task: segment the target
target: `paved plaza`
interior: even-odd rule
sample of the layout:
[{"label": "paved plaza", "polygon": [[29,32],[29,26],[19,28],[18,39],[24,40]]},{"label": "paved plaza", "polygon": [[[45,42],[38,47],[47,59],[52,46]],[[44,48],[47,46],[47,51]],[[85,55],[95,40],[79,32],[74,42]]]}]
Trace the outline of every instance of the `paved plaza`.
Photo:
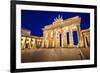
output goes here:
[{"label": "paved plaza", "polygon": [[26,49],[21,51],[21,59],[22,63],[29,62],[38,62],[53,61],[60,61],[75,60],[82,60],[86,59],[83,54],[79,48],[59,48],[55,49],[51,48],[49,49],[43,48],[39,48],[37,49]]}]

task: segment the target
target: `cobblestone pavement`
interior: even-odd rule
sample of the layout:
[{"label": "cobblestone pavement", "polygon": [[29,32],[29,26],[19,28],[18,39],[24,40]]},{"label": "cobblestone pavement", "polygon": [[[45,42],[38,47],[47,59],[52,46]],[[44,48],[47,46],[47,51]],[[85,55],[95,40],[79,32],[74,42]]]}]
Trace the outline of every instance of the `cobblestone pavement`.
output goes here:
[{"label": "cobblestone pavement", "polygon": [[51,61],[60,61],[75,60],[80,60],[85,59],[82,53],[79,48],[59,48],[55,49],[51,48],[49,49],[43,48],[39,48],[41,49],[34,49],[22,50],[21,53],[21,61],[24,62],[36,62]]}]

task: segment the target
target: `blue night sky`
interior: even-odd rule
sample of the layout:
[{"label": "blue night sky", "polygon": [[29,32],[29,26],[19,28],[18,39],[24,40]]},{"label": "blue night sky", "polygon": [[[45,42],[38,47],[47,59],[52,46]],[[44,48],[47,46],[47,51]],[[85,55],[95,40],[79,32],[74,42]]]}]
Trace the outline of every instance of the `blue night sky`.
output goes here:
[{"label": "blue night sky", "polygon": [[55,20],[53,19],[59,16],[57,15],[61,15],[63,18],[64,19],[70,18],[76,16],[82,17],[81,18],[81,28],[82,30],[90,28],[90,14],[88,13],[81,13],[75,12],[77,13],[73,12],[59,12],[53,11],[55,12],[51,11],[41,11],[27,10],[21,10],[21,28],[23,28],[27,29],[31,31],[31,35],[38,36],[43,36],[43,33],[42,28],[46,25],[52,24],[51,23]]}]

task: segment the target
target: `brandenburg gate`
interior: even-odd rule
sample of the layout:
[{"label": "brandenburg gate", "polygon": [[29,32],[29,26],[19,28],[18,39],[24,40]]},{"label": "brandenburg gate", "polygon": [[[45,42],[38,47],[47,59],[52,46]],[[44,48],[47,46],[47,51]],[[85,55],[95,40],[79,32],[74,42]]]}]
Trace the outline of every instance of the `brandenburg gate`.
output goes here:
[{"label": "brandenburg gate", "polygon": [[[46,26],[42,29],[43,31],[43,40],[42,47],[51,48],[56,48],[60,47],[64,48],[69,47],[83,47],[84,46],[82,33],[81,30],[80,26],[81,18],[78,16],[73,17],[65,20],[63,20],[61,16],[57,16],[59,17],[53,20],[55,21],[51,24]],[[74,44],[74,40],[75,40],[73,37],[73,32],[76,32],[77,38],[77,42],[78,40],[77,45]]]},{"label": "brandenburg gate", "polygon": [[[45,27],[41,29],[43,32],[43,36],[39,37],[37,36],[31,35],[31,31],[30,30],[22,29],[21,30],[21,46],[22,58],[23,62],[26,61],[30,61],[28,62],[32,61],[53,60],[71,60],[76,59],[74,60],[85,59],[89,59],[90,57],[90,30],[89,28],[84,30],[82,30],[80,26],[81,22],[81,17],[77,16],[71,18],[65,19],[64,19],[60,16],[56,17],[52,23],[53,24],[51,24],[44,26]],[[55,55],[52,55],[52,53],[55,53]],[[41,57],[43,58],[40,58]]]},{"label": "brandenburg gate", "polygon": [[[74,48],[72,47],[77,48],[90,48],[90,31],[89,29],[81,30],[80,26],[81,20],[82,19],[78,16],[77,16],[67,19],[64,20],[61,16],[59,16],[53,20],[55,21],[51,23],[53,24],[50,24],[43,27],[45,28],[42,28],[43,32],[43,36],[42,37],[38,37],[33,35],[32,36],[30,35],[31,31],[25,30],[22,31],[21,46],[23,49],[28,48],[33,48],[31,49],[36,48]],[[73,37],[76,35],[76,38]],[[75,44],[75,40],[77,41]]]}]

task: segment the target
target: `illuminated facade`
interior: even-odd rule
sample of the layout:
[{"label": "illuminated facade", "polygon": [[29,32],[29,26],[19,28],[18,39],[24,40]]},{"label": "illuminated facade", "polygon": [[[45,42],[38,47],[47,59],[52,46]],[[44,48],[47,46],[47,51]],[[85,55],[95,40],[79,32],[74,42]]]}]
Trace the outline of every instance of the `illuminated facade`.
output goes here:
[{"label": "illuminated facade", "polygon": [[[42,28],[43,32],[43,37],[31,36],[30,34],[31,32],[27,30],[22,30],[21,45],[22,49],[26,48],[30,49],[28,48],[69,48],[73,47],[78,48],[90,48],[90,31],[89,29],[83,30],[81,30],[80,26],[81,18],[78,16],[77,16],[64,20],[63,19],[61,16],[57,16],[59,17],[53,20],[55,21],[51,24],[46,26],[43,27],[45,28]],[[77,38],[77,42],[78,41],[75,45],[75,38],[73,38],[73,34],[76,34]]]},{"label": "illuminated facade", "polygon": [[[88,39],[86,40],[90,41],[90,35],[89,37],[90,33],[89,35],[89,29],[87,30],[81,30],[80,27],[81,18],[79,16],[73,17],[65,20],[61,19],[63,18],[59,16],[58,19],[57,17],[53,23],[49,25],[44,27],[43,30],[43,47],[50,48],[54,47],[55,48],[59,48],[60,47],[64,48],[71,47],[83,47],[87,46],[87,43],[83,40]],[[76,35],[78,40],[77,45],[74,44],[74,40],[75,40],[73,37],[73,33],[76,32]],[[88,47],[90,43],[91,42],[88,42]],[[83,36],[84,34],[84,38]]]},{"label": "illuminated facade", "polygon": [[29,49],[33,48],[31,49],[40,48],[41,47],[42,41],[43,40],[42,37],[32,36],[29,34],[32,33],[28,30],[24,29],[22,29],[22,30],[21,34],[22,32],[21,37],[21,48],[24,49]]}]

